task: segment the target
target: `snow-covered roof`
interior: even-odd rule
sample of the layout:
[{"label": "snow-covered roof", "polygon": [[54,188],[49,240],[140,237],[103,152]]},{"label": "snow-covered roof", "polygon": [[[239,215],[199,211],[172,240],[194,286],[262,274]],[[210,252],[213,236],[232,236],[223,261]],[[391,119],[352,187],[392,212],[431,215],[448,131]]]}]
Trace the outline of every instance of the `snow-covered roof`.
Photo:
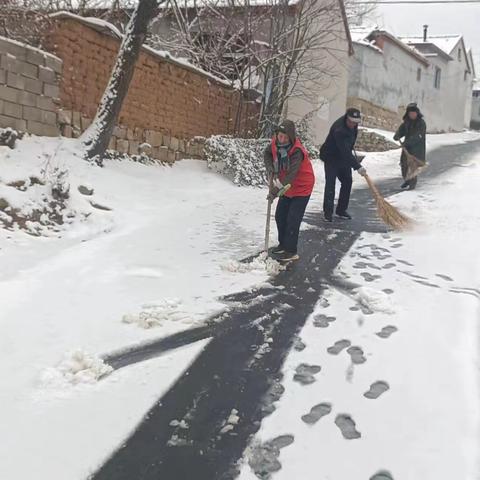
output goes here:
[{"label": "snow-covered roof", "polygon": [[[219,83],[225,86],[232,87],[231,83],[216,76],[190,63],[187,59],[175,57],[167,51],[158,50],[143,44],[142,49],[154,56],[168,62],[175,64],[191,71],[202,75],[217,83]],[[102,33],[110,35],[120,40],[123,38],[123,34],[113,25],[108,22],[97,18],[83,17],[67,12],[59,12],[51,15],[51,17],[61,19],[61,18],[74,20],[84,24]]]},{"label": "snow-covered roof", "polygon": [[353,43],[357,45],[362,45],[370,48],[380,53],[384,53],[381,49],[375,45],[373,41],[368,38],[373,32],[377,30],[377,27],[356,26],[350,27],[350,31]]},{"label": "snow-covered roof", "polygon": [[409,43],[417,45],[424,44],[433,44],[448,55],[450,55],[453,50],[462,39],[462,35],[456,34],[450,35],[428,35],[426,43],[421,36],[414,36],[406,37],[400,36],[399,38],[406,43]]},{"label": "snow-covered roof", "polygon": [[377,27],[363,26],[351,26],[350,29],[352,40],[352,41],[357,42],[361,42],[365,41],[370,34],[374,31],[377,30]]}]

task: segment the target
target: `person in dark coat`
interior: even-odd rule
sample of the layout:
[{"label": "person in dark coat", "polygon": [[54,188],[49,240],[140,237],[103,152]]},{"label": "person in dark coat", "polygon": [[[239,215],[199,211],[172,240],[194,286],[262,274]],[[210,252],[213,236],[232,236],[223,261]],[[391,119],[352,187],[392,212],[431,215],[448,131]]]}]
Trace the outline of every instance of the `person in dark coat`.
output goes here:
[{"label": "person in dark coat", "polygon": [[270,251],[278,261],[288,261],[298,259],[297,249],[300,226],[315,183],[315,178],[311,162],[308,153],[296,135],[295,122],[285,119],[278,127],[274,136],[264,152],[264,161],[268,176],[272,180],[268,199],[272,200],[278,197],[278,201],[275,216],[277,226],[279,245]]},{"label": "person in dark coat", "polygon": [[323,205],[324,217],[327,222],[332,222],[333,216],[335,195],[336,179],[338,178],[341,184],[340,193],[336,209],[336,213],[340,218],[351,219],[348,209],[352,183],[352,169],[358,171],[362,176],[366,176],[366,169],[361,165],[359,160],[354,152],[354,148],[358,133],[358,126],[361,121],[361,114],[359,110],[354,108],[349,108],[343,116],[333,123],[326,139],[320,150],[320,158],[324,161],[325,179],[324,201]]},{"label": "person in dark coat", "polygon": [[[426,123],[421,112],[416,103],[410,103],[406,109],[402,124],[400,125],[393,138],[397,141],[404,137],[403,145],[410,154],[421,160],[425,161],[426,157]],[[407,181],[406,179],[408,168],[407,157],[403,149],[400,161],[402,175],[404,182],[401,186],[402,189],[414,189],[417,184],[417,176]]]}]

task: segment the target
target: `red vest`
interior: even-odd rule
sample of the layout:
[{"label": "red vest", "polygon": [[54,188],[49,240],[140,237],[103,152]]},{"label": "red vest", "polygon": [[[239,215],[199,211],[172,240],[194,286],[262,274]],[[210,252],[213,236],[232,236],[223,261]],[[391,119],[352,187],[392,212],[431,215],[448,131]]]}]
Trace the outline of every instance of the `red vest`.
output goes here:
[{"label": "red vest", "polygon": [[[304,156],[303,160],[295,178],[294,179],[289,190],[285,194],[286,197],[311,196],[315,182],[315,178],[312,165],[308,153],[298,138],[297,138],[294,144],[288,153],[289,158],[293,154],[296,149],[300,149]],[[274,162],[277,161],[277,151],[276,140],[274,136],[271,145]],[[282,183],[286,175],[286,170],[281,170],[279,173],[279,179]]]}]

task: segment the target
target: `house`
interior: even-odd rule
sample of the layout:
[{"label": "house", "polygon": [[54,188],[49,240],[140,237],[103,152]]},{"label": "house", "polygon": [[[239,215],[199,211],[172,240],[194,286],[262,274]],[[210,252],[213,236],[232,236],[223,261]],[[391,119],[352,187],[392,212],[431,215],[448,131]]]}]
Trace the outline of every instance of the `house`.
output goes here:
[{"label": "house", "polygon": [[366,125],[385,128],[393,130],[400,120],[406,105],[411,102],[417,102],[426,118],[429,132],[459,131],[468,126],[473,76],[473,64],[471,54],[466,50],[463,37],[458,35],[429,36],[425,25],[423,37],[396,37],[387,31],[376,28],[368,29],[363,28],[352,31],[355,50],[350,69],[348,93],[348,104],[363,109]]},{"label": "house", "polygon": [[[283,47],[272,44],[272,18],[275,14],[275,9],[288,9],[284,28],[287,33],[295,24],[308,25],[307,37],[312,44],[311,50],[302,53],[301,68],[294,68],[293,79],[289,86],[290,92],[283,106],[283,116],[298,121],[307,119],[314,142],[319,143],[323,141],[332,122],[344,113],[346,107],[349,57],[353,54],[353,47],[343,0],[294,0],[285,5],[281,2],[258,0],[254,2],[229,2],[205,0],[205,3],[187,2],[186,7],[182,7],[182,14],[188,21],[190,31],[203,28],[198,40],[208,49],[218,36],[225,37],[230,46],[221,57],[216,57],[217,69],[219,65],[234,83],[236,68],[231,68],[234,62],[242,58],[242,48],[248,44],[248,49],[262,64],[262,53]],[[272,95],[272,85],[282,73],[275,73],[275,67],[261,71],[257,70],[248,83],[249,92],[256,92],[263,109]],[[165,41],[165,47],[179,55],[175,45],[176,23],[176,16],[166,11],[151,26],[152,34]],[[242,29],[245,16],[256,18],[256,25],[248,31],[252,38],[244,38],[238,45],[238,39],[230,41],[235,35],[235,29]],[[227,33],[224,23],[226,18],[231,27]],[[293,49],[288,53],[294,55],[300,50]],[[309,11],[315,13],[309,16],[304,13]],[[238,47],[238,51],[232,50],[231,46]],[[212,60],[207,54],[207,62]],[[196,17],[202,19],[196,23]],[[208,69],[212,65],[203,65]]]},{"label": "house", "polygon": [[427,91],[426,102],[435,103],[436,107],[433,113],[446,120],[445,122],[432,117],[431,121],[433,127],[435,124],[437,130],[451,130],[458,131],[469,126],[473,72],[473,67],[462,35],[429,35],[425,25],[423,37],[401,37],[402,41],[419,51],[429,60],[432,67],[431,73],[433,77],[436,92]]},{"label": "house", "polygon": [[480,80],[477,80],[474,84],[472,95],[471,112],[471,118],[470,125],[472,129],[480,130]]}]

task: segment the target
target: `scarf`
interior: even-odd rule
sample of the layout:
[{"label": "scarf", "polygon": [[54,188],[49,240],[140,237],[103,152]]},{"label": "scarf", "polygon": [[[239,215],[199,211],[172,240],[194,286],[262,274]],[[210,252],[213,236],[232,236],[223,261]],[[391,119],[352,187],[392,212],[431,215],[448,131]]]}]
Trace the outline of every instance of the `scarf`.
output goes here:
[{"label": "scarf", "polygon": [[291,143],[283,144],[279,144],[277,141],[277,158],[278,162],[275,162],[276,169],[275,173],[279,174],[278,173],[283,170],[289,170],[290,166],[290,159],[288,153],[292,147]]}]

